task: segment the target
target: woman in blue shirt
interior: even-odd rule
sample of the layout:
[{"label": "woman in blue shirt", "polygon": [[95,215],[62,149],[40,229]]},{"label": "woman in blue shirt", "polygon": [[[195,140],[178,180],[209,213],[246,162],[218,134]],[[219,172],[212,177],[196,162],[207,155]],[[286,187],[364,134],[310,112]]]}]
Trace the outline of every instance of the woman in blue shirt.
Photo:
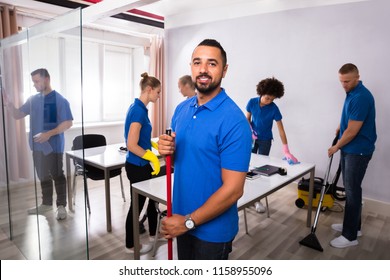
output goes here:
[{"label": "woman in blue shirt", "polygon": [[[246,116],[251,125],[253,136],[254,144],[252,149],[252,153],[255,153],[269,156],[273,138],[272,129],[274,119],[276,122],[283,147],[283,152],[287,161],[292,164],[299,162],[290,152],[288,146],[287,138],[282,121],[282,116],[277,105],[273,101],[277,98],[281,98],[284,94],[284,87],[283,83],[273,77],[271,77],[260,81],[257,86],[257,97],[250,99],[246,107],[247,112]],[[255,204],[257,212],[264,213],[266,209],[265,208],[260,201]]]},{"label": "woman in blue shirt", "polygon": [[[156,155],[152,151],[151,137],[152,127],[149,119],[147,106],[150,102],[155,103],[160,96],[161,88],[161,83],[157,78],[150,76],[146,73],[141,74],[140,88],[141,90],[140,97],[135,99],[134,103],[129,107],[125,122],[125,130],[124,135],[128,152],[127,151],[126,160],[125,169],[129,180],[131,189],[131,184],[150,179],[160,171],[159,161]],[[132,201],[130,207],[126,221],[126,252],[132,253],[134,245],[133,226],[133,212]],[[147,213],[149,229],[151,240],[154,239],[157,229],[157,214],[154,201],[150,200],[147,209]],[[152,248],[152,244],[142,244],[140,254],[149,252]],[[139,204],[142,210],[146,197],[139,195]],[[152,167],[149,162],[152,162],[154,169]]]}]

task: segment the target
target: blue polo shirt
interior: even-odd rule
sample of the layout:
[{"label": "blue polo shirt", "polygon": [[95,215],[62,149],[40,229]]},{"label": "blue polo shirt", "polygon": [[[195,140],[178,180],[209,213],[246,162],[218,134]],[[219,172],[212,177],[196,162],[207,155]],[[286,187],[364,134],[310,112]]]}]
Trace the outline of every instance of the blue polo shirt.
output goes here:
[{"label": "blue polo shirt", "polygon": [[[142,101],[137,98],[136,97],[134,103],[130,105],[129,109],[128,109],[125,121],[124,132],[125,143],[127,144],[129,129],[130,131],[130,125],[134,122],[140,123],[141,127],[138,144],[141,147],[146,150],[148,149],[151,150],[151,136],[152,128],[151,123],[148,116],[148,110]],[[150,163],[146,160],[128,151],[126,157],[126,161],[134,165],[139,166],[143,166]]]},{"label": "blue polo shirt", "polygon": [[[65,121],[73,120],[69,102],[60,94],[54,90],[46,95],[39,93],[32,96],[21,106],[19,110],[30,116],[30,132],[29,143],[31,150],[44,152],[45,148],[42,144],[33,142],[33,136],[39,133],[46,132],[55,128],[60,124]],[[48,142],[55,153],[64,153],[64,133],[60,133],[49,138]]]},{"label": "blue polo shirt", "polygon": [[[173,204],[173,212],[182,215],[189,214],[203,205],[209,197],[215,193],[222,185],[221,168],[242,172],[248,171],[251,150],[251,132],[249,124],[240,108],[227,96],[223,89],[218,95],[202,106],[197,106],[197,97],[195,96],[179,104],[174,113],[171,126],[176,133],[176,141]],[[206,223],[199,226],[190,233],[202,240],[212,242],[228,242],[233,240],[238,231],[238,216],[237,207],[235,203],[221,215]]]},{"label": "blue polo shirt", "polygon": [[345,153],[361,155],[371,155],[375,149],[375,143],[377,138],[375,121],[376,115],[374,98],[370,91],[359,81],[358,85],[354,89],[347,93],[342,112],[339,138],[342,136],[348,125],[348,120],[362,121],[363,125],[354,139],[340,149]]},{"label": "blue polo shirt", "polygon": [[273,121],[279,121],[283,118],[278,107],[273,101],[270,104],[260,107],[260,97],[256,97],[251,99],[250,99],[246,107],[247,112],[251,113],[252,117],[251,124],[253,129],[257,134],[258,140],[273,140],[272,126],[273,128]]}]

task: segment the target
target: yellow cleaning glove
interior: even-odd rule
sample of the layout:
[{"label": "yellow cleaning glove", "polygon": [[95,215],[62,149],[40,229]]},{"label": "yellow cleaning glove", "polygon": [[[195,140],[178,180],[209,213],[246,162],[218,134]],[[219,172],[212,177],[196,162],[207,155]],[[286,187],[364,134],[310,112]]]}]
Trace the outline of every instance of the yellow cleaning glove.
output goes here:
[{"label": "yellow cleaning glove", "polygon": [[143,154],[142,158],[149,161],[153,164],[154,170],[151,174],[154,175],[158,175],[160,171],[160,164],[158,159],[156,155],[148,149],[144,155]]},{"label": "yellow cleaning glove", "polygon": [[153,141],[151,141],[151,145],[154,149],[158,150],[158,143],[157,143]]}]

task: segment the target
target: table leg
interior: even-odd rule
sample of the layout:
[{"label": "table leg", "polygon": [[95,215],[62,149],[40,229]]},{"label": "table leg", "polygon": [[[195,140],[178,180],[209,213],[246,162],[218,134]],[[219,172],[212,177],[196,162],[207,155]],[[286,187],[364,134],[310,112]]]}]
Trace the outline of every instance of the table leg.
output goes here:
[{"label": "table leg", "polygon": [[246,234],[249,234],[248,230],[247,219],[246,212],[246,208],[243,209],[244,213],[244,217],[245,227]]},{"label": "table leg", "polygon": [[68,197],[68,207],[70,211],[73,211],[73,196],[71,178],[71,174],[70,161],[70,157],[67,153],[66,156],[66,173],[67,185],[68,191],[67,189]]},{"label": "table leg", "polygon": [[106,220],[107,232],[111,232],[112,231],[111,216],[111,212],[110,193],[110,173],[108,169],[106,169],[104,170],[105,182],[105,190],[106,208]]},{"label": "table leg", "polygon": [[139,194],[134,190],[136,189],[132,188],[131,205],[133,212],[133,227],[134,247],[134,259],[139,261],[140,257],[140,249],[139,230],[139,205],[138,200]]},{"label": "table leg", "polygon": [[309,192],[308,203],[307,223],[307,227],[311,227],[312,206],[314,189],[314,180],[315,168],[313,168],[310,172]]}]

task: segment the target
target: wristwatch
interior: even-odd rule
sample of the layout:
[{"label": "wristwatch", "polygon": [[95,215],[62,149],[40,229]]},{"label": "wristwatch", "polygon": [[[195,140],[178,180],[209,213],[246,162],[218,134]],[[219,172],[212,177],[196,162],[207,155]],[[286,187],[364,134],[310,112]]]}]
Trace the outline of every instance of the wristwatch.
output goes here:
[{"label": "wristwatch", "polygon": [[189,230],[195,229],[195,224],[190,215],[191,214],[187,214],[185,217],[185,221],[184,223],[186,228]]}]

